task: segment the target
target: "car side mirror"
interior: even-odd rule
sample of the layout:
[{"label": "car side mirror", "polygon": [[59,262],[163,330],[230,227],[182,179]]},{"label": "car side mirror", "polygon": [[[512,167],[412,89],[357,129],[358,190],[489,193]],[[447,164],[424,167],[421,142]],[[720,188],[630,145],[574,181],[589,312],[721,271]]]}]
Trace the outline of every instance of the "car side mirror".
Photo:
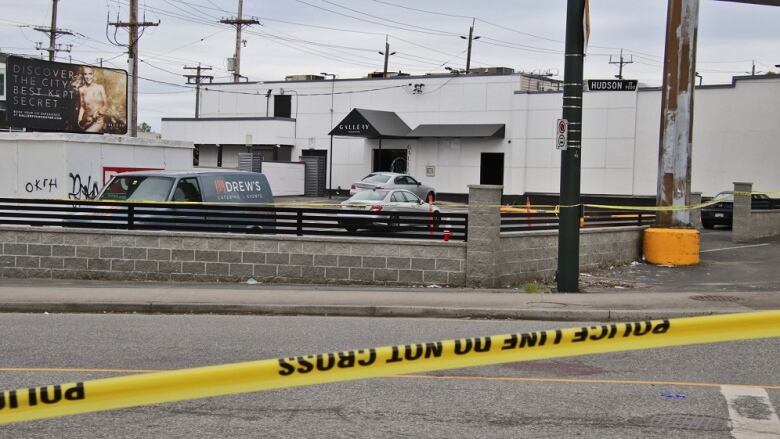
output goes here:
[{"label": "car side mirror", "polygon": [[419,199],[417,200],[418,204],[418,205],[422,205],[424,203],[423,200]]},{"label": "car side mirror", "polygon": [[416,182],[417,187],[418,186],[421,186],[421,182],[417,181],[419,182]]}]

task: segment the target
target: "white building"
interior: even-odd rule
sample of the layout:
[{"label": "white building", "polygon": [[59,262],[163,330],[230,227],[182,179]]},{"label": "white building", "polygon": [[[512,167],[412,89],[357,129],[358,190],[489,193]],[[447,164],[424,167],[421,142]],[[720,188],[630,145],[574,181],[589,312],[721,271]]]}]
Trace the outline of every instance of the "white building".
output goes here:
[{"label": "white building", "polygon": [[[261,150],[267,160],[297,160],[300,155],[329,155],[331,129],[336,134],[332,141],[332,189],[344,188],[373,170],[403,169],[444,193],[467,194],[469,184],[504,184],[504,194],[559,191],[560,154],[554,146],[554,123],[561,114],[562,93],[554,90],[555,82],[533,83],[525,74],[474,74],[368,79],[350,79],[211,84],[201,92],[201,119],[163,118],[162,139],[187,140],[199,147],[199,165],[215,166],[221,149],[221,166],[236,167],[238,151]],[[731,188],[734,181],[751,181],[759,190],[777,190],[780,186],[778,139],[780,135],[780,76],[737,77],[732,84],[697,87],[695,96],[692,189],[708,195]],[[659,88],[642,88],[631,92],[586,92],[584,96],[581,192],[592,194],[656,195],[660,123],[661,93]],[[355,125],[370,125],[364,131]],[[370,121],[359,120],[368,113]]]}]

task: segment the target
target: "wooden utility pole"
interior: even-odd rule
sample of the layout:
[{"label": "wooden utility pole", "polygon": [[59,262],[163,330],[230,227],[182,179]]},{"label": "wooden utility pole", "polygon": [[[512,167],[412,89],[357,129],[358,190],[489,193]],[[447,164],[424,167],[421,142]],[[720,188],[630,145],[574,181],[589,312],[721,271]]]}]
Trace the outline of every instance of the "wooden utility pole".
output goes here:
[{"label": "wooden utility pole", "polygon": [[240,70],[240,56],[242,40],[241,37],[242,27],[260,23],[256,18],[246,19],[242,19],[243,0],[238,0],[238,6],[237,17],[229,18],[224,18],[220,20],[220,23],[232,25],[236,27],[236,39],[233,66],[233,70],[234,82],[239,82],[241,77]]},{"label": "wooden utility pole", "polygon": [[690,227],[690,212],[685,208],[690,202],[692,135],[696,55],[696,41],[698,21],[699,0],[668,0],[666,39],[662,94],[662,111],[661,115],[658,176],[657,205],[661,207],[676,207],[676,210],[657,212],[656,222],[659,227]]},{"label": "wooden utility pole", "polygon": [[380,51],[378,53],[382,55],[384,55],[384,61],[383,78],[386,78],[388,73],[388,69],[389,55],[393,55],[397,52],[390,52],[390,48],[387,34],[386,36],[386,41],[385,48],[384,52]]},{"label": "wooden utility pole", "polygon": [[128,48],[128,62],[130,70],[129,75],[130,79],[129,90],[130,97],[128,105],[129,120],[128,123],[128,135],[132,137],[137,137],[137,112],[138,78],[138,44],[139,38],[138,27],[158,26],[160,22],[138,22],[138,0],[130,0],[129,22],[110,22],[109,24],[116,27],[125,27],[129,29]]},{"label": "wooden utility pole", "polygon": [[[57,29],[57,20],[58,0],[52,0],[52,8],[51,25],[49,28],[41,27],[34,27],[35,30],[49,35],[49,47],[47,50],[49,54],[49,61],[54,61],[56,52],[61,50],[57,48],[56,39],[58,34],[68,35],[72,35],[72,32],[65,30]],[[69,52],[69,49],[64,49]]]},{"label": "wooden utility pole", "polygon": [[469,33],[468,37],[460,36],[461,39],[468,39],[467,57],[466,62],[465,74],[469,74],[472,48],[472,41],[480,38],[480,36],[474,36],[473,33],[475,21],[475,17],[472,20],[472,25],[470,26]]},{"label": "wooden utility pole", "polygon": [[187,79],[187,83],[196,85],[195,117],[195,118],[199,118],[199,106],[200,86],[202,78],[207,78],[210,84],[213,80],[214,76],[205,75],[201,75],[201,71],[212,70],[212,67],[203,67],[200,64],[196,67],[183,66],[184,70],[196,70],[196,75],[184,75]]},{"label": "wooden utility pole", "polygon": [[623,49],[620,49],[620,52],[619,61],[612,61],[612,56],[610,55],[609,65],[610,64],[619,64],[619,74],[615,76],[615,77],[619,79],[623,79],[623,65],[633,63],[633,59],[632,55],[629,61],[624,61],[623,53]]}]

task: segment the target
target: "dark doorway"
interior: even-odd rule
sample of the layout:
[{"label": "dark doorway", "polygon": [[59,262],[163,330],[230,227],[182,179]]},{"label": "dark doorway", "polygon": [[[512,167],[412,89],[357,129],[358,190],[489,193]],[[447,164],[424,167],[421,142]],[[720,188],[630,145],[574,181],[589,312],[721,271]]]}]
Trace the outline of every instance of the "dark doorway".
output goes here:
[{"label": "dark doorway", "polygon": [[305,167],[304,195],[321,197],[326,195],[327,158],[327,150],[303,150],[300,159],[304,162]]},{"label": "dark doorway", "polygon": [[373,172],[388,172],[407,173],[407,149],[373,149]]},{"label": "dark doorway", "polygon": [[480,184],[491,185],[503,185],[504,169],[504,153],[481,153],[480,170]]}]

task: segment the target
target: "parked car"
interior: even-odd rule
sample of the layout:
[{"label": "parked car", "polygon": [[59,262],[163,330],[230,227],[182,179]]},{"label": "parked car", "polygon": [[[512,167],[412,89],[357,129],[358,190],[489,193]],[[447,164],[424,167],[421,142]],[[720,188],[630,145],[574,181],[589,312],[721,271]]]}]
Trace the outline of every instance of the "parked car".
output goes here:
[{"label": "parked car", "polygon": [[379,189],[405,189],[417,195],[418,197],[430,202],[435,201],[436,193],[434,188],[423,184],[407,174],[403,174],[388,172],[375,172],[368,175],[361,180],[353,183],[350,188],[350,195],[353,195],[360,191]]},{"label": "parked car", "polygon": [[[190,203],[208,203],[252,205],[269,204],[274,201],[271,189],[265,176],[260,173],[231,170],[200,169],[180,171],[143,171],[123,173],[114,176],[95,198],[99,201],[136,201]],[[170,224],[177,224],[177,219],[182,220],[180,224],[192,224],[204,227],[264,230],[275,229],[275,216],[273,212],[260,212],[247,215],[247,211],[216,208],[212,209],[188,208],[187,204],[177,204],[170,207],[150,209],[150,213],[135,215],[135,224],[148,226],[157,225],[162,228]]]},{"label": "parked car", "polygon": [[[404,213],[415,212],[430,213],[430,227],[435,230],[441,223],[441,214],[439,208],[424,201],[415,194],[407,190],[401,189],[392,190],[380,189],[359,191],[339,206],[346,212],[337,214],[339,224],[350,232],[359,229],[385,228],[392,231],[398,230],[402,227],[424,227],[424,224],[410,222],[414,220],[425,220],[425,216],[403,216]],[[368,214],[348,213],[349,210],[363,210],[377,213],[375,214]]]},{"label": "parked car", "polygon": [[[734,196],[732,191],[725,191],[717,194],[713,199],[719,202],[701,209],[701,221],[704,228],[712,229],[716,225],[722,225],[732,227],[733,221],[733,206]],[[774,202],[767,194],[751,194],[751,209],[769,209],[774,208]]]}]

